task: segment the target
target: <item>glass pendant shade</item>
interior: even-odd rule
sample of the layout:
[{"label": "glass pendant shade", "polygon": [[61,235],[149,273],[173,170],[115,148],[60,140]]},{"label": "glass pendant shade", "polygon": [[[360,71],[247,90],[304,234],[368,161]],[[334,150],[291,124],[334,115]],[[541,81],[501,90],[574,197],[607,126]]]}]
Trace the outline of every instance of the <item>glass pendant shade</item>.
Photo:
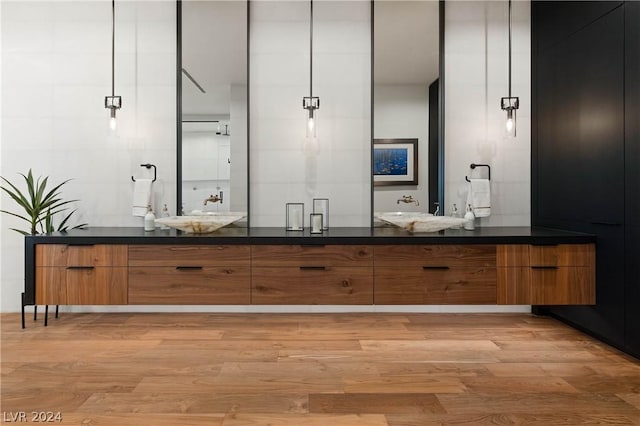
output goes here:
[{"label": "glass pendant shade", "polygon": [[501,100],[501,109],[506,111],[506,115],[505,128],[507,135],[512,137],[516,137],[517,117],[517,110],[519,107],[519,97],[502,97]]}]

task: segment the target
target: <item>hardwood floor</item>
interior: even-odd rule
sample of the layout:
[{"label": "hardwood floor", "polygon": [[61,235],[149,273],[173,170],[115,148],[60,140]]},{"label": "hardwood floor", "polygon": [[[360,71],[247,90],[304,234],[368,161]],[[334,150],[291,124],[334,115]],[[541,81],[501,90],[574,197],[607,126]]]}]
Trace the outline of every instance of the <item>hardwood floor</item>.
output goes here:
[{"label": "hardwood floor", "polygon": [[39,411],[61,412],[63,425],[348,425],[525,425],[640,424],[640,362],[554,320],[526,315],[492,314],[63,314],[57,320],[50,318],[49,328],[28,318],[27,328],[22,331],[18,314],[2,314],[1,383],[2,423],[14,413]]}]

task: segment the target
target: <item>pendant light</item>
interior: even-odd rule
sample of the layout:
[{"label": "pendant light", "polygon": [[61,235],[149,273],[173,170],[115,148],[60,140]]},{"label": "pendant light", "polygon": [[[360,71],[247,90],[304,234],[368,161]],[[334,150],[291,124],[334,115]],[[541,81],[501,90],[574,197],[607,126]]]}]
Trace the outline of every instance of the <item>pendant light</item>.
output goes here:
[{"label": "pendant light", "polygon": [[111,61],[112,63],[111,96],[105,96],[105,108],[110,110],[110,127],[113,132],[116,127],[116,110],[120,109],[122,104],[121,96],[115,96],[115,0],[112,0],[112,50]]},{"label": "pendant light", "polygon": [[306,130],[306,134],[307,138],[316,138],[317,127],[316,118],[314,115],[315,110],[319,109],[320,105],[319,97],[314,97],[313,94],[313,0],[310,0],[310,82],[309,86],[310,91],[308,97],[303,97],[303,109],[308,110],[308,116]]},{"label": "pendant light", "polygon": [[512,1],[508,0],[508,80],[508,97],[501,97],[501,109],[506,111],[507,115],[505,124],[507,133],[511,136],[516,137],[516,112],[519,107],[519,97],[512,97],[511,88],[512,84]]}]

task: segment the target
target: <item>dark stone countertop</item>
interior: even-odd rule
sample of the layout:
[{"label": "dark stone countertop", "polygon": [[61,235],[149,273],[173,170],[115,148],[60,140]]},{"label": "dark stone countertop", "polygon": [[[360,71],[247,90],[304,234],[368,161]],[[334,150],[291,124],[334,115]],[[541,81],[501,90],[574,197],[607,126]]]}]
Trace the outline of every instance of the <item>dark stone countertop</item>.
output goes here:
[{"label": "dark stone countertop", "polygon": [[308,228],[302,231],[287,231],[283,228],[270,227],[254,228],[227,227],[210,234],[188,234],[173,230],[159,230],[147,232],[140,228],[130,227],[92,227],[84,229],[46,235],[26,236],[26,242],[32,244],[227,244],[319,244],[447,244],[548,244],[571,243],[593,243],[597,238],[593,235],[552,229],[533,227],[484,227],[469,231],[461,229],[453,229],[432,233],[418,233],[412,234],[400,228],[392,227],[340,227],[332,228],[322,234],[311,235]]}]

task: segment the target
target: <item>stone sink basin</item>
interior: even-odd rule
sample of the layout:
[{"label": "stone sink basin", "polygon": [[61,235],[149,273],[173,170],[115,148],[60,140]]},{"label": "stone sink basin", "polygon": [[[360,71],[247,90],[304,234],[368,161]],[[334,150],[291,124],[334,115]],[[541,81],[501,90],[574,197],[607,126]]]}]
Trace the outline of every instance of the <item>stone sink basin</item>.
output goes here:
[{"label": "stone sink basin", "polygon": [[461,218],[455,218],[447,216],[434,216],[430,213],[412,212],[381,212],[375,214],[376,218],[382,221],[402,228],[412,233],[435,232],[450,228],[459,227],[463,225],[465,220]]},{"label": "stone sink basin", "polygon": [[174,216],[156,219],[155,222],[158,225],[165,225],[179,230],[186,233],[202,234],[211,233],[223,227],[231,224],[245,217],[247,213],[239,212],[208,212],[195,215]]}]

